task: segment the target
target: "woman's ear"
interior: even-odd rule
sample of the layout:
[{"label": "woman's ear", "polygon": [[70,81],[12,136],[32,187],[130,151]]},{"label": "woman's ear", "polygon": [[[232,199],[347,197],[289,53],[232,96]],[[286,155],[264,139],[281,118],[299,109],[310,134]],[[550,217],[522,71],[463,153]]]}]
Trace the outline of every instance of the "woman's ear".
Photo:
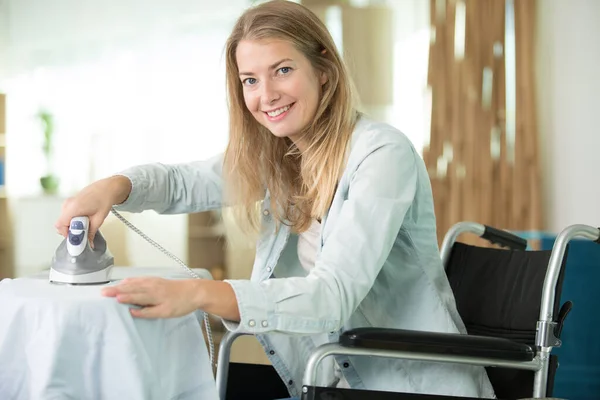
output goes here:
[{"label": "woman's ear", "polygon": [[[325,84],[328,80],[328,78],[325,72],[321,72],[320,77],[320,82],[321,86]],[[325,55],[327,52],[326,48],[321,51],[321,55]]]},{"label": "woman's ear", "polygon": [[322,87],[328,80],[328,77],[326,73],[321,71],[319,80]]}]

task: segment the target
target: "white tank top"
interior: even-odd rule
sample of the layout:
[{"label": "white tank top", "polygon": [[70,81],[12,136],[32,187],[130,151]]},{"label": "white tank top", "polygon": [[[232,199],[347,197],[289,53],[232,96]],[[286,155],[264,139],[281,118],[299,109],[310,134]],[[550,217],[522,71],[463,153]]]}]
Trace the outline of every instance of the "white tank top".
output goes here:
[{"label": "white tank top", "polygon": [[302,267],[308,272],[314,267],[320,243],[321,224],[315,219],[306,231],[299,234],[297,248],[298,256]]},{"label": "white tank top", "polygon": [[[320,221],[314,220],[306,231],[299,234],[297,248],[298,257],[302,267],[308,272],[314,267],[320,244],[321,226]],[[347,382],[343,376],[337,362],[334,362],[334,372],[338,381],[336,385],[337,388],[350,388]]]}]

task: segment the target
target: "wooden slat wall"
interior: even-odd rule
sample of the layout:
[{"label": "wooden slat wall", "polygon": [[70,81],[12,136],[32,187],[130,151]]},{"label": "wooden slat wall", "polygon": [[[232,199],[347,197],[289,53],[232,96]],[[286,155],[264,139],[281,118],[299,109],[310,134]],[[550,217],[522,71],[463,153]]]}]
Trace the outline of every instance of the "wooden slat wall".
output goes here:
[{"label": "wooden slat wall", "polygon": [[516,108],[516,173],[515,180],[521,183],[517,206],[518,212],[514,213],[514,219],[532,227],[543,227],[541,201],[541,171],[539,167],[539,140],[537,134],[538,125],[535,117],[536,113],[534,65],[534,41],[536,0],[515,0],[516,60],[516,83],[517,87]]},{"label": "wooden slat wall", "polygon": [[[505,0],[431,0],[431,21],[434,37],[431,44],[428,79],[432,92],[432,115],[429,145],[424,151],[424,157],[432,180],[440,241],[453,223],[469,220],[512,230],[535,230],[543,228],[541,217],[540,174],[538,162],[533,70],[533,43],[535,0],[515,0],[516,52],[516,97],[517,101],[515,158],[514,163],[509,160],[506,142],[505,34]],[[465,4],[465,49],[463,58],[455,58],[455,27],[456,9]],[[484,72],[491,76],[491,96],[483,96]],[[492,145],[498,146],[494,157],[491,150]],[[468,238],[468,242],[478,242]]]}]

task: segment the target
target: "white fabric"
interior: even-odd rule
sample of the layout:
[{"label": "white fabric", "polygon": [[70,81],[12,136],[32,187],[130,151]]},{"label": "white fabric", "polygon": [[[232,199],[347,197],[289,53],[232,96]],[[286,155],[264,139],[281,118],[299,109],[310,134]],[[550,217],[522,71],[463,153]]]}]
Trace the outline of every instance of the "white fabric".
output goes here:
[{"label": "white fabric", "polygon": [[[47,271],[32,278],[6,279],[0,282],[0,399],[23,400],[81,399],[91,400],[100,399],[156,400],[173,399],[218,399],[217,392],[201,327],[202,313],[198,312],[180,318],[152,320],[134,319],[129,313],[128,306],[118,303],[115,299],[101,296],[101,286],[76,286],[49,284]],[[160,269],[114,268],[113,278],[140,275],[161,275],[171,278],[188,277],[173,268]]]},{"label": "white fabric", "polygon": [[306,231],[299,234],[297,248],[298,257],[302,267],[308,272],[314,267],[320,245],[321,224],[315,219]]}]

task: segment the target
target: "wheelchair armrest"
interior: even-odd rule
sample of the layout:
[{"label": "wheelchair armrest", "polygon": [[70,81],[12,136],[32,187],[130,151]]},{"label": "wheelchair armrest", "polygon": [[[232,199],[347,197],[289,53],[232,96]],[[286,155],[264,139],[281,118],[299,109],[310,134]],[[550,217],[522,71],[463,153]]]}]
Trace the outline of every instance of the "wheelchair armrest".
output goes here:
[{"label": "wheelchair armrest", "polygon": [[340,337],[339,342],[341,346],[392,351],[402,351],[406,352],[462,356],[510,361],[531,361],[535,356],[535,351],[530,345],[514,342],[507,339],[473,335],[442,333],[395,329],[371,328],[357,328],[343,333]]}]

